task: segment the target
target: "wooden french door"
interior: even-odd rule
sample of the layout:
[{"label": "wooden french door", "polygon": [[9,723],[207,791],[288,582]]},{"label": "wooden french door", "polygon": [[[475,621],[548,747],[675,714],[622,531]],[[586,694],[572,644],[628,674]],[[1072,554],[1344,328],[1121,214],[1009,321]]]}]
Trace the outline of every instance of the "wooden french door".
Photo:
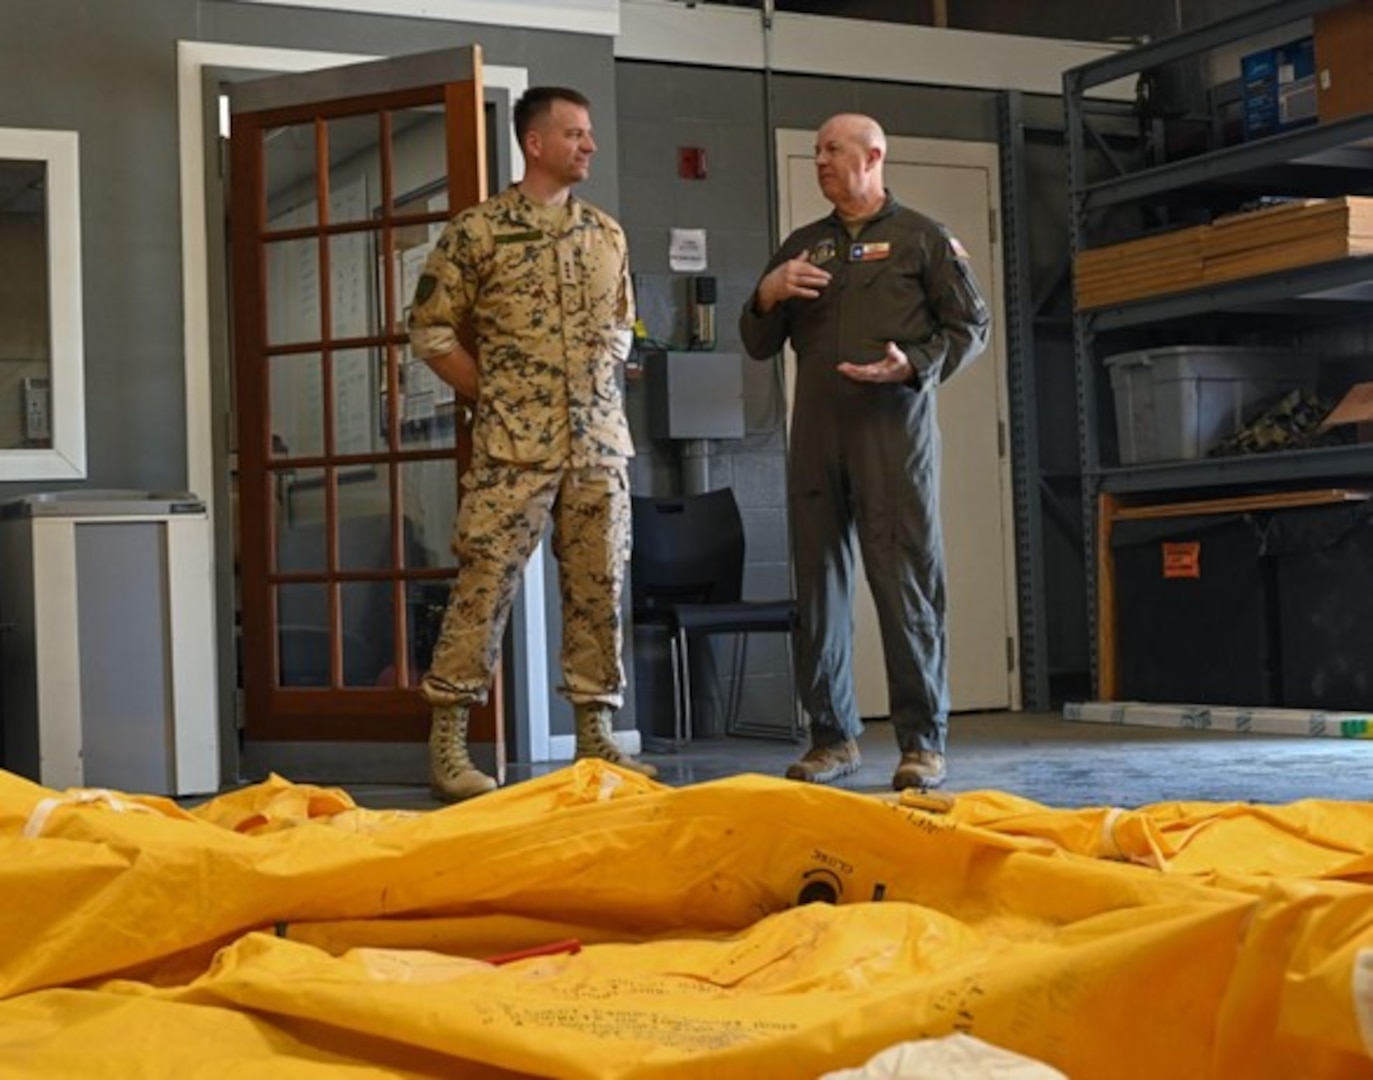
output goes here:
[{"label": "wooden french door", "polygon": [[[231,93],[230,243],[232,252],[234,412],[236,416],[242,673],[245,737],[259,740],[410,741],[427,737],[427,710],[414,692],[429,660],[455,569],[450,543],[460,476],[470,454],[470,414],[408,349],[404,314],[425,256],[450,215],[486,197],[485,127],[480,48],[475,47],[239,84]],[[498,679],[489,705],[473,715],[472,741],[496,744],[498,770],[504,762]]]}]

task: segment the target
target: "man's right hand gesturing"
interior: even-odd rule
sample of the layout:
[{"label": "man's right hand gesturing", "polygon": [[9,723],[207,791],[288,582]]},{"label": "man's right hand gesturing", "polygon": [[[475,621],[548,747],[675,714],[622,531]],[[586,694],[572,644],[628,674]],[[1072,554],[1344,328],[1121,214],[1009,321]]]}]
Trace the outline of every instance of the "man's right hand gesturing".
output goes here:
[{"label": "man's right hand gesturing", "polygon": [[810,262],[809,251],[803,251],[798,255],[780,264],[767,274],[760,283],[756,295],[755,308],[759,314],[765,314],[783,301],[796,297],[808,299],[818,298],[822,289],[831,281],[831,274]]}]

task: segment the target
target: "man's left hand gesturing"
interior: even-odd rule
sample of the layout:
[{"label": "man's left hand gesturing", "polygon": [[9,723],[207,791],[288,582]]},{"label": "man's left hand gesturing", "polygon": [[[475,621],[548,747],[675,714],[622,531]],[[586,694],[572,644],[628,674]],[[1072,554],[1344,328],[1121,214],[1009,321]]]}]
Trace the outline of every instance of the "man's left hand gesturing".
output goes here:
[{"label": "man's left hand gesturing", "polygon": [[864,363],[842,362],[837,365],[837,370],[848,378],[861,382],[892,383],[904,383],[910,381],[913,374],[913,368],[907,356],[894,342],[888,341],[885,345],[885,354],[876,360]]}]

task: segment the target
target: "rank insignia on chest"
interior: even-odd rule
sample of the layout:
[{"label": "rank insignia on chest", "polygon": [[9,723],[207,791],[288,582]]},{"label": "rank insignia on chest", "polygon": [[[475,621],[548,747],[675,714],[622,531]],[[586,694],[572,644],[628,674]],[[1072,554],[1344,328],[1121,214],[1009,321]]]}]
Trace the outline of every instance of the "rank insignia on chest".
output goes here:
[{"label": "rank insignia on chest", "polygon": [[566,286],[575,286],[579,279],[577,261],[573,252],[565,247],[560,247],[558,251],[558,259],[562,284]]},{"label": "rank insignia on chest", "polygon": [[887,242],[869,242],[867,243],[855,243],[850,247],[849,256],[849,261],[856,262],[884,260],[889,257],[891,252],[891,244]]},{"label": "rank insignia on chest", "polygon": [[815,245],[810,254],[809,260],[812,265],[821,265],[834,259],[837,253],[835,242],[831,240],[822,240]]}]

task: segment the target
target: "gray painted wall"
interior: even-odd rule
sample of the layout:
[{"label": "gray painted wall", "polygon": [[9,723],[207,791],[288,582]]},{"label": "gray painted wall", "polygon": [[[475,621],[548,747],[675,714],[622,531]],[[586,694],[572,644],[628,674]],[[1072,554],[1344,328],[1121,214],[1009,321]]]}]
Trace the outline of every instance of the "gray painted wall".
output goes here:
[{"label": "gray painted wall", "polygon": [[[184,487],[184,392],[181,368],[180,235],[177,185],[175,39],[195,36],[196,5],[167,0],[110,5],[94,0],[49,4],[36,0],[14,0],[0,13],[0,126],[75,130],[80,138],[88,460],[91,486],[173,488]],[[0,499],[34,488],[0,483]]]}]

